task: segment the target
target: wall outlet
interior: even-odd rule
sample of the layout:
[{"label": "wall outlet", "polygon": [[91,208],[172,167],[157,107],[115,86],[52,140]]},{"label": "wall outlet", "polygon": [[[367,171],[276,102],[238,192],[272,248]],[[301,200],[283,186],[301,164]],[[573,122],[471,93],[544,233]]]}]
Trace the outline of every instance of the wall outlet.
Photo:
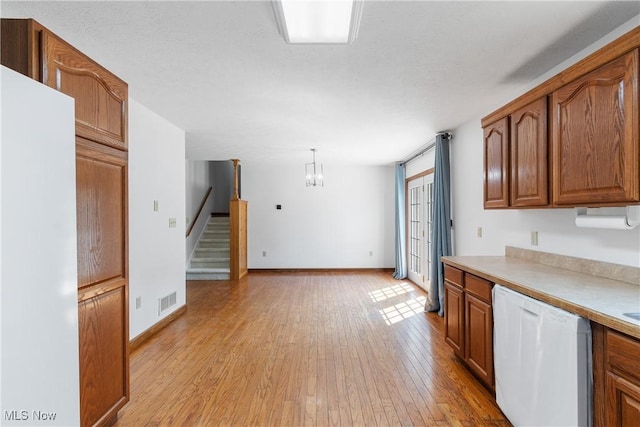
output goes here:
[{"label": "wall outlet", "polygon": [[536,231],[532,231],[530,237],[532,247],[533,246],[537,246],[538,244],[538,232]]},{"label": "wall outlet", "polygon": [[140,309],[141,307],[141,297],[136,297],[135,302],[135,307],[136,309]]},{"label": "wall outlet", "polygon": [[262,256],[265,257],[267,256],[267,252],[266,251],[262,251]]},{"label": "wall outlet", "polygon": [[477,236],[478,238],[482,238],[483,234],[483,230],[481,226],[477,227]]},{"label": "wall outlet", "polygon": [[158,200],[154,200],[153,203],[153,210],[157,212],[159,211],[159,202]]}]

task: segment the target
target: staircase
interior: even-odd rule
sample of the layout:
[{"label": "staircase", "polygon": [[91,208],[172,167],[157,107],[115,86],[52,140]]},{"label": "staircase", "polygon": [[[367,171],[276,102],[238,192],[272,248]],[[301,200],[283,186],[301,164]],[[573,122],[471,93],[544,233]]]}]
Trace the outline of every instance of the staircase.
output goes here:
[{"label": "staircase", "polygon": [[229,217],[210,217],[210,218],[192,256],[186,275],[186,280],[229,280],[230,276],[230,228]]}]

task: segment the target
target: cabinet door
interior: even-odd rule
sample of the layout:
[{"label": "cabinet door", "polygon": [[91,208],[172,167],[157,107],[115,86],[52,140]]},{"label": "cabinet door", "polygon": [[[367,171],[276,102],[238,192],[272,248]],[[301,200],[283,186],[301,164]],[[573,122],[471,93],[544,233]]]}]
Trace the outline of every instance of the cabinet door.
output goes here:
[{"label": "cabinet door", "polygon": [[492,309],[490,305],[472,295],[467,293],[465,296],[465,360],[472,371],[489,387],[493,388],[494,379],[493,364]]},{"label": "cabinet door", "polygon": [[104,286],[91,297],[87,292],[78,304],[80,375],[80,394],[81,426],[105,425],[117,415],[117,411],[125,405],[128,400],[129,392],[128,339],[128,293],[126,283],[112,283],[111,290]]},{"label": "cabinet door", "polygon": [[544,206],[548,204],[548,180],[547,129],[547,98],[544,97],[511,114],[510,150],[511,170],[510,176],[511,206],[515,207],[526,206]]},{"label": "cabinet door", "polygon": [[631,52],[564,86],[552,94],[553,200],[554,204],[609,205],[640,201],[640,174],[638,165],[640,158],[638,126],[639,119],[638,100],[638,49]]},{"label": "cabinet door", "polygon": [[127,149],[127,122],[128,106],[127,102],[128,90],[127,84],[68,44],[48,31],[42,31],[42,43],[43,83],[53,88],[71,96],[75,99],[76,125],[76,135],[117,148]]},{"label": "cabinet door", "polygon": [[506,117],[484,128],[484,208],[505,208],[509,206],[509,193],[508,180],[509,172],[508,168],[509,150],[509,133],[508,118]]},{"label": "cabinet door", "polygon": [[464,358],[464,296],[463,289],[445,280],[445,341],[454,349],[454,353],[461,358]]},{"label": "cabinet door", "polygon": [[606,384],[607,408],[606,406],[605,424],[609,426],[626,427],[638,426],[640,418],[640,386],[612,372],[607,372]]},{"label": "cabinet door", "polygon": [[76,142],[76,190],[78,266],[78,295],[80,366],[80,404],[82,426],[103,425],[112,419],[129,399],[129,377],[128,298],[127,153],[113,148],[77,137]]}]

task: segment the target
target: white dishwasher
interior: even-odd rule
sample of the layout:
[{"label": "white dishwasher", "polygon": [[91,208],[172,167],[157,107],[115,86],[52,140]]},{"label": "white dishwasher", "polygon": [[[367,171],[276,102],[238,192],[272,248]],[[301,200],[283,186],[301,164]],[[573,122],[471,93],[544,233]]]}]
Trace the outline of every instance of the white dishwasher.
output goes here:
[{"label": "white dishwasher", "polygon": [[493,289],[494,344],[494,362],[497,403],[508,419],[516,426],[592,426],[592,409],[591,331],[588,320],[536,300],[496,284]]}]

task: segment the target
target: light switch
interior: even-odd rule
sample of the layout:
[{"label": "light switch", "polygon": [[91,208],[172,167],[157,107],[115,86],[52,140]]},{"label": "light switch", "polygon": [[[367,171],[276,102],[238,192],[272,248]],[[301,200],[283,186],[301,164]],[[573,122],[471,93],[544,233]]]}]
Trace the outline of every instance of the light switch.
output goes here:
[{"label": "light switch", "polygon": [[158,200],[154,200],[153,204],[153,208],[155,212],[159,211],[159,202]]},{"label": "light switch", "polygon": [[175,228],[176,226],[176,218],[169,218],[169,228]]}]

